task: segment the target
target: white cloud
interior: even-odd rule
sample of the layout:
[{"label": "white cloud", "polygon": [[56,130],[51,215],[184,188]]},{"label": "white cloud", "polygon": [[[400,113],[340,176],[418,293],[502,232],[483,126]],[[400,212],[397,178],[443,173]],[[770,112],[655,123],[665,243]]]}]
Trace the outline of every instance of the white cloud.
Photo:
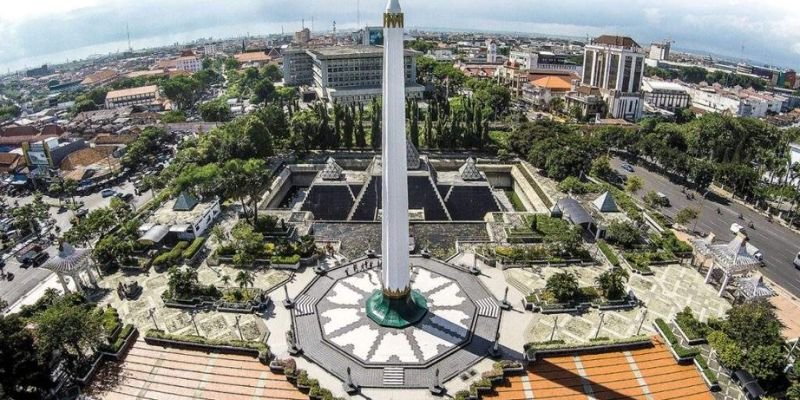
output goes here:
[{"label": "white cloud", "polygon": [[[670,37],[676,41],[675,47],[712,51],[738,57],[744,42],[746,56],[765,62],[800,67],[796,43],[800,43],[800,8],[793,4],[797,0],[663,0],[657,3],[650,0],[493,0],[488,3],[458,0],[401,0],[408,26],[458,29],[545,33],[581,37],[606,33],[629,35],[643,45]],[[279,31],[282,25],[288,33],[298,28],[303,17],[308,25],[314,16],[316,30],[325,30],[335,19],[339,28],[355,26],[357,0],[169,0],[29,0],[25,2],[9,2],[0,16],[0,66],[16,64],[22,59],[83,47],[124,40],[124,25],[129,22],[134,42],[147,37],[163,37],[165,44],[194,33],[217,36],[232,36],[246,33],[261,34]],[[383,7],[383,0],[361,0],[361,24],[379,24]]]}]

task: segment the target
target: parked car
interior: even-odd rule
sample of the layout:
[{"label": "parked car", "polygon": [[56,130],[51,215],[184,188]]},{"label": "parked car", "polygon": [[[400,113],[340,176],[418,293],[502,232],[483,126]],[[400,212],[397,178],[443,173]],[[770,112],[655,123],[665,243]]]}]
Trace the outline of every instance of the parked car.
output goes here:
[{"label": "parked car", "polygon": [[793,261],[795,268],[800,269],[800,252],[798,252]]},{"label": "parked car", "polygon": [[621,168],[629,172],[633,173],[634,171],[634,170],[633,166],[628,163],[623,163],[621,166]]},{"label": "parked car", "polygon": [[21,256],[19,260],[23,268],[32,267],[30,266],[37,267],[43,264],[47,260],[49,256],[46,252],[40,251],[32,251],[27,252]]},{"label": "parked car", "polygon": [[116,192],[112,189],[105,189],[101,191],[101,195],[103,198],[107,198],[115,195]]},{"label": "parked car", "polygon": [[81,218],[87,215],[88,214],[88,210],[85,208],[81,208],[77,210],[75,214],[77,217]]},{"label": "parked car", "polygon": [[134,195],[130,193],[125,193],[117,192],[115,196],[120,199],[127,202],[133,199]]}]

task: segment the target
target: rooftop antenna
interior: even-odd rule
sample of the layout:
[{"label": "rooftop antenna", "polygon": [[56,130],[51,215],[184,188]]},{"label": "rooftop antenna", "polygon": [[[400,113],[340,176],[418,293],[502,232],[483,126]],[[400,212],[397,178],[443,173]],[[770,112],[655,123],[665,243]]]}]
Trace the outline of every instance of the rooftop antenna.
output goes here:
[{"label": "rooftop antenna", "polygon": [[336,22],[334,19],[333,24],[333,33],[335,36],[336,32]]},{"label": "rooftop antenna", "polygon": [[130,36],[129,25],[130,24],[126,23],[126,31],[128,44],[128,48],[129,52],[133,52],[132,48]]}]

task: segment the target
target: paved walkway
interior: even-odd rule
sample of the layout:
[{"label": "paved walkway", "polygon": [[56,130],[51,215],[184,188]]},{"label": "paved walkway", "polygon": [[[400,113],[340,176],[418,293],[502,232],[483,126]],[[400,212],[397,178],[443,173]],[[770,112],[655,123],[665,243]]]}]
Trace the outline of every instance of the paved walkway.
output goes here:
[{"label": "paved walkway", "polygon": [[519,399],[600,400],[623,399],[662,400],[679,398],[690,400],[709,400],[713,398],[693,365],[678,365],[664,344],[658,338],[654,338],[654,347],[645,349],[577,355],[579,354],[542,358],[529,367],[526,375],[511,377],[493,393],[482,398],[486,399]]}]

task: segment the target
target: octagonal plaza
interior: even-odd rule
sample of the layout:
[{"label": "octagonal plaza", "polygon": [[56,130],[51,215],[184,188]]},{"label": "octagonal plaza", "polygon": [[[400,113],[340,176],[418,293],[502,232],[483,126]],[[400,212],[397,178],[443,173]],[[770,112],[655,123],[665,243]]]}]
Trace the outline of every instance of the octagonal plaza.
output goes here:
[{"label": "octagonal plaza", "polygon": [[388,328],[379,325],[368,317],[365,310],[365,303],[374,292],[381,289],[378,259],[363,258],[331,270],[313,280],[296,298],[292,315],[297,339],[297,346],[301,348],[304,356],[342,380],[346,380],[348,367],[355,383],[363,387],[410,388],[428,387],[433,383],[435,371],[439,370],[439,381],[446,381],[484,358],[494,344],[500,323],[500,308],[498,302],[476,277],[465,270],[438,260],[412,256],[410,260],[412,287],[427,299],[429,310],[420,322],[402,329]]}]

